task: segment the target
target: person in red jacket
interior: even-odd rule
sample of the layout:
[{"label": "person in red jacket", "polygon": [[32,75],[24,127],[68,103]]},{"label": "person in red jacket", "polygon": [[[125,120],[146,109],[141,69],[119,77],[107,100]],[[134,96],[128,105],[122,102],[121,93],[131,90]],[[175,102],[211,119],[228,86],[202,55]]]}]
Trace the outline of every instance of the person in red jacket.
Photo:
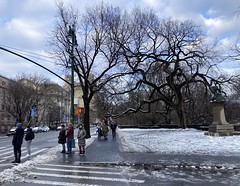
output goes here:
[{"label": "person in red jacket", "polygon": [[72,124],[69,124],[68,127],[66,136],[67,138],[67,153],[71,153],[72,151],[72,145],[74,137],[74,129]]}]

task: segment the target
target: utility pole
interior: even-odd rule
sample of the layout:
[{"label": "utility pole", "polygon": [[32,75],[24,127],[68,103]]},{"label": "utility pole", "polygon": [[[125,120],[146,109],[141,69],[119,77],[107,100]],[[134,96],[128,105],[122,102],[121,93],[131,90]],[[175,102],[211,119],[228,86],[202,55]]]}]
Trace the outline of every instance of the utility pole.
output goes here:
[{"label": "utility pole", "polygon": [[72,28],[70,25],[69,28],[67,38],[68,38],[68,42],[70,49],[70,61],[71,63],[70,62],[71,67],[70,65],[71,71],[71,97],[70,114],[70,122],[74,127],[74,50],[77,46],[77,43],[75,31],[75,27],[73,24]]}]

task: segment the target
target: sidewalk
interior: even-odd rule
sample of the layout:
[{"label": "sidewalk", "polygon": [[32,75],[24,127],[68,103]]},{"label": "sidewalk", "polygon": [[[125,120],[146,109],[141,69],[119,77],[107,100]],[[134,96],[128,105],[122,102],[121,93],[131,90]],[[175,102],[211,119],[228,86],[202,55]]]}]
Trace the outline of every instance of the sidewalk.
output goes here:
[{"label": "sidewalk", "polygon": [[202,169],[225,170],[227,169],[234,170],[240,169],[240,157],[225,156],[193,155],[175,155],[167,154],[145,153],[139,153],[123,152],[120,140],[118,136],[114,141],[110,134],[107,140],[101,140],[95,139],[86,150],[86,155],[81,157],[78,153],[78,145],[74,150],[75,152],[71,154],[59,154],[59,158],[55,161],[66,161],[79,164],[79,162],[85,164],[103,165],[107,166],[111,165],[132,166],[145,168],[154,170],[166,168],[173,168]]}]

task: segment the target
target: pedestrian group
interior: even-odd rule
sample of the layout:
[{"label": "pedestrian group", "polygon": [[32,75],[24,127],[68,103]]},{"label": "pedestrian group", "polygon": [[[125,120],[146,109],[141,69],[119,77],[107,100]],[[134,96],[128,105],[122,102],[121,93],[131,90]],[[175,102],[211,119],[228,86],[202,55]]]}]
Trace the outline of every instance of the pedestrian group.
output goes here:
[{"label": "pedestrian group", "polygon": [[[61,144],[62,144],[62,149],[61,153],[65,153],[69,154],[72,152],[72,148],[76,147],[75,146],[74,131],[74,129],[71,123],[70,125],[69,123],[67,131],[65,128],[65,125],[61,125],[62,128],[61,129],[58,136],[58,143]],[[76,127],[79,128],[77,135],[79,150],[79,154],[81,155],[85,155],[85,151],[86,141],[85,136],[86,138],[86,131],[84,128],[83,124],[80,124]],[[67,142],[67,152],[65,145]]]},{"label": "pedestrian group", "polygon": [[[61,129],[58,136],[58,143],[62,145],[62,149],[61,153],[65,153],[69,154],[72,153],[72,148],[75,148],[74,129],[73,125],[69,124],[67,129],[66,131],[65,125],[61,125]],[[21,125],[21,123],[17,123],[16,127],[16,131],[13,137],[12,142],[13,147],[14,151],[14,155],[15,159],[11,162],[14,163],[20,163],[21,161],[21,147],[23,142],[24,134],[24,130]],[[86,137],[86,131],[84,128],[83,124],[79,124],[77,128],[79,128],[77,135],[79,151],[80,156],[81,155],[85,155]],[[28,156],[32,155],[31,154],[31,145],[32,141],[35,137],[34,133],[30,125],[28,125],[25,137],[26,145]],[[106,140],[109,132],[108,123],[106,119],[102,124],[98,124],[97,127],[98,139],[101,139],[102,137]],[[110,127],[112,131],[112,136],[114,140],[116,137],[116,130],[117,126],[115,122],[110,121]],[[67,151],[65,145],[65,144],[67,144]]]},{"label": "pedestrian group", "polygon": [[[14,135],[12,141],[12,143],[14,151],[14,155],[15,159],[11,162],[14,163],[21,163],[21,147],[23,142],[24,134],[24,130],[21,125],[21,123],[17,123],[16,127],[17,127]],[[31,143],[35,136],[33,131],[32,130],[28,124],[25,138],[26,142],[27,152],[30,157],[31,154]]]}]

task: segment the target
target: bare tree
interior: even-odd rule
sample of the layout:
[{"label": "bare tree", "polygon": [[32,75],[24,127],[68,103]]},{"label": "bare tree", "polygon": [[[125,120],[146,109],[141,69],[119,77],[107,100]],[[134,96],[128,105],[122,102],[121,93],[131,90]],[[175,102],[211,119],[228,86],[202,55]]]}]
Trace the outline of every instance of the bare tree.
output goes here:
[{"label": "bare tree", "polygon": [[35,75],[30,75],[22,74],[9,84],[6,105],[6,111],[16,118],[16,122],[23,122],[28,121],[29,116],[30,118],[32,106],[37,104],[43,97],[46,92],[46,87],[45,85],[49,80],[41,76],[42,77]]},{"label": "bare tree", "polygon": [[53,50],[53,54],[60,60],[60,64],[66,67],[68,66],[69,56],[68,42],[66,37],[67,35],[69,25],[75,25],[77,36],[77,40],[78,46],[75,51],[74,69],[77,77],[75,80],[79,83],[83,93],[84,109],[84,125],[86,129],[88,139],[90,136],[89,118],[90,116],[90,104],[95,94],[102,89],[103,86],[111,80],[125,73],[121,67],[121,72],[118,70],[122,65],[119,52],[120,46],[112,40],[113,35],[112,30],[118,30],[120,19],[120,10],[104,4],[103,3],[94,7],[86,9],[86,13],[79,15],[77,10],[65,8],[63,4],[59,3],[58,6],[58,21],[55,28],[52,33],[50,42],[51,46],[54,46]]},{"label": "bare tree", "polygon": [[[218,60],[222,60],[216,49],[216,44],[208,44],[207,38],[202,32],[199,26],[194,25],[191,21],[176,21],[169,19],[160,20],[152,11],[146,12],[136,9],[130,15],[126,16],[128,20],[125,30],[125,36],[130,36],[123,42],[123,36],[117,37],[118,33],[116,33],[117,42],[121,45],[121,51],[128,66],[135,74],[132,85],[128,82],[121,92],[113,89],[115,93],[121,94],[143,87],[148,87],[148,98],[139,102],[137,108],[128,108],[124,114],[139,111],[147,113],[151,110],[150,104],[161,101],[170,106],[177,114],[179,122],[179,127],[185,128],[187,124],[186,119],[186,104],[192,91],[190,87],[193,84],[202,84],[206,95],[213,84],[220,88],[224,82],[230,82],[231,79],[226,79],[221,76],[217,76],[213,73],[216,69],[215,64]],[[159,82],[159,76],[163,77]],[[154,81],[152,77],[157,78]],[[148,105],[146,108],[144,105]]]}]

